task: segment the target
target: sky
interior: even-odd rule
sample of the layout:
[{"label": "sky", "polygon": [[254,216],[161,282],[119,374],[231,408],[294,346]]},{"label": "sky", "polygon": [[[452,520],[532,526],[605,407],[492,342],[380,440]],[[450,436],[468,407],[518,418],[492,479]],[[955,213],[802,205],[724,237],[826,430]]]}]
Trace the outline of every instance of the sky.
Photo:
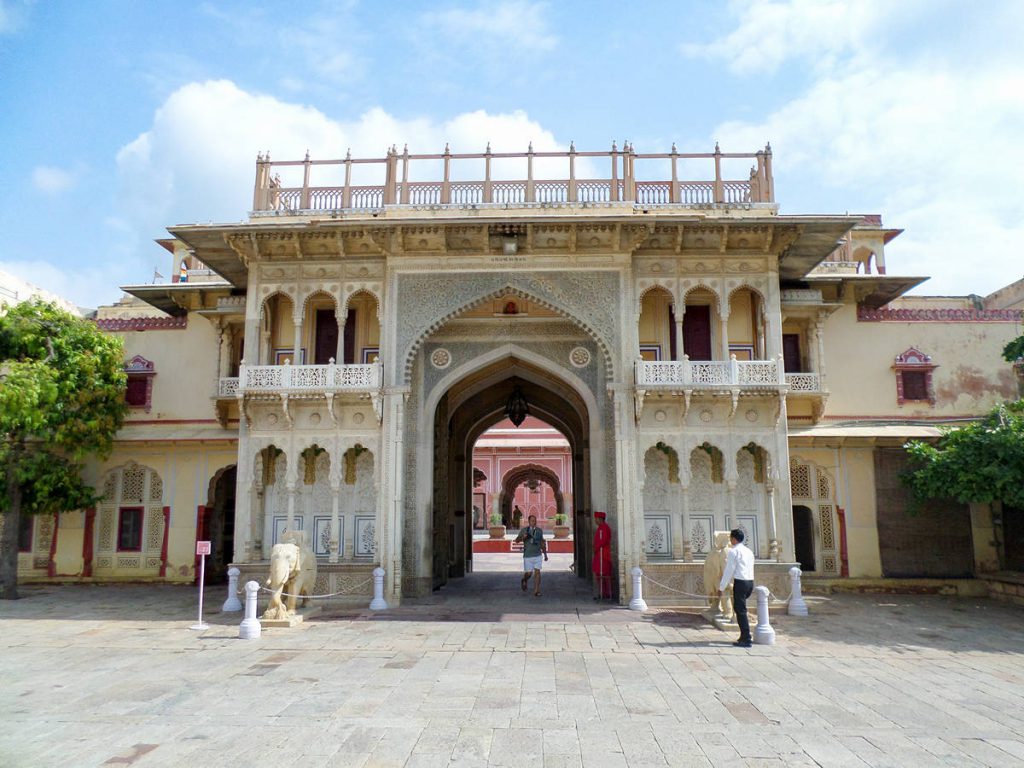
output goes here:
[{"label": "sky", "polygon": [[0,148],[6,193],[0,204],[0,268],[89,308],[118,299],[118,285],[152,282],[156,270],[169,280],[170,256],[153,242],[172,224],[241,221],[249,215],[257,152],[270,150],[273,159],[330,158],[380,155],[392,144],[418,152],[461,151],[547,149],[605,150],[628,139],[638,152],[699,151],[752,152],[772,143],[777,198],[783,214],[879,213],[887,226],[906,230],[885,250],[889,274],[932,276],[915,293],[981,296],[1024,276],[1024,49],[1024,3],[1012,0],[734,0],[730,2],[581,2],[532,0],[272,3],[169,0],[0,0]]}]

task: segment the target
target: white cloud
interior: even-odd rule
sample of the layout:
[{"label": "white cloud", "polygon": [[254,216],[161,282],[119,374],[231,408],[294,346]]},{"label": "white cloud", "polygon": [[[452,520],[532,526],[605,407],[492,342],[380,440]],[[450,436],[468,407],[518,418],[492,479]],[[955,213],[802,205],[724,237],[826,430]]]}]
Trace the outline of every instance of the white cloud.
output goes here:
[{"label": "white cloud", "polygon": [[11,34],[18,31],[23,24],[28,14],[29,7],[33,4],[34,0],[0,0],[0,34]]},{"label": "white cloud", "polygon": [[[816,71],[806,91],[758,121],[722,123],[713,134],[725,146],[758,146],[769,138],[774,149],[777,197],[787,212],[831,212],[835,206],[825,207],[806,191],[811,188],[845,208],[868,207],[854,212],[882,214],[887,225],[906,229],[886,254],[890,273],[935,275],[921,290],[933,293],[986,293],[1022,275],[1017,244],[1024,239],[1024,202],[1016,189],[1016,169],[1024,168],[1024,148],[1018,138],[1024,134],[1024,62],[996,46],[975,49],[968,68],[958,56],[937,50],[916,56],[872,42],[881,18],[877,4],[867,4],[865,14],[873,21],[857,23],[858,46],[837,42],[833,51],[848,47],[850,54]],[[785,4],[754,2],[753,21],[745,16],[732,36],[751,35],[766,6],[788,19],[803,19],[805,30],[824,23],[805,0]],[[818,43],[802,32],[785,52],[765,53],[765,61],[778,63],[786,56],[813,53]],[[840,6],[849,11],[846,3],[827,3],[820,8]]]},{"label": "white cloud", "polygon": [[111,282],[111,275],[116,273],[117,266],[112,264],[100,264],[95,261],[85,262],[71,270],[40,259],[33,260],[0,261],[0,273],[5,272],[14,277],[13,281],[0,277],[6,283],[12,283],[20,298],[40,290],[46,300],[68,301],[77,306],[95,308],[99,301],[112,302],[122,294],[117,286]]},{"label": "white cloud", "polygon": [[73,172],[54,166],[38,166],[33,169],[31,178],[33,187],[38,191],[51,196],[55,196],[73,187],[77,182],[77,174]]},{"label": "white cloud", "polygon": [[871,47],[873,37],[881,28],[913,15],[926,6],[924,0],[791,0],[785,3],[775,0],[732,0],[729,12],[738,19],[738,25],[732,32],[709,43],[684,43],[680,49],[686,56],[725,60],[730,69],[739,74],[772,73],[785,61],[795,58],[812,60],[817,67],[828,67],[840,56],[857,54]]},{"label": "white cloud", "polygon": [[[493,151],[525,151],[530,141],[537,152],[567,149],[552,133],[520,111],[500,115],[475,110],[441,122],[426,118],[402,120],[376,107],[352,121],[337,121],[313,108],[245,91],[230,81],[191,83],[175,92],[156,110],[151,127],[121,149],[117,157],[120,186],[119,214],[108,222],[112,229],[134,233],[134,241],[126,250],[148,256],[146,240],[165,235],[163,228],[174,224],[212,221],[235,221],[245,218],[251,206],[257,153],[269,150],[274,160],[301,160],[308,148],[313,159],[341,159],[350,147],[354,157],[383,157],[388,146],[408,144],[411,154],[441,153],[448,141],[453,152],[482,152],[489,140]],[[563,161],[536,161],[536,176],[565,178],[568,174]],[[341,168],[315,169],[314,185],[340,183]],[[494,178],[525,177],[525,162],[514,168],[495,161]],[[440,178],[439,164],[424,163],[412,179]],[[293,169],[293,177],[284,179],[285,186],[301,183],[301,169]],[[383,183],[381,178],[353,177],[354,183]],[[582,161],[576,170],[582,179],[591,171]]]},{"label": "white cloud", "polygon": [[428,34],[439,33],[446,38],[445,42],[488,48],[495,56],[510,49],[537,51],[549,51],[556,47],[559,38],[550,31],[547,21],[545,4],[523,0],[506,0],[502,2],[487,2],[472,10],[459,8],[429,12],[423,15],[422,20]]}]

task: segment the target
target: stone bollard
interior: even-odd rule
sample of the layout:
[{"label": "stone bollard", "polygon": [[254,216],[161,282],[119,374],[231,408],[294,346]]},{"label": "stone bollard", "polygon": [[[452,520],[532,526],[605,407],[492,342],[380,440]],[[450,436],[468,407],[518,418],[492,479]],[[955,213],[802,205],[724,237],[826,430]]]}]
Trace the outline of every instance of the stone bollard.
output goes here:
[{"label": "stone bollard", "polygon": [[245,602],[245,616],[239,627],[239,639],[258,639],[261,634],[261,625],[259,621],[256,617],[257,611],[258,594],[260,587],[257,581],[248,581],[245,586],[246,597]]},{"label": "stone bollard", "polygon": [[222,607],[222,612],[236,612],[242,610],[242,605],[237,595],[238,581],[240,574],[240,569],[233,567],[228,570],[228,595]]},{"label": "stone bollard", "polygon": [[790,615],[804,617],[808,616],[808,608],[802,596],[801,587],[801,582],[802,572],[800,567],[795,566],[789,570],[791,582],[791,596],[788,602],[787,613]]},{"label": "stone bollard", "polygon": [[775,638],[775,633],[769,622],[769,610],[768,605],[769,593],[769,589],[762,585],[754,588],[757,598],[757,623],[753,636],[753,643],[768,645],[774,644]]},{"label": "stone bollard", "polygon": [[369,606],[370,609],[376,611],[383,610],[387,610],[389,606],[384,597],[384,583],[385,569],[378,567],[373,570],[374,590],[374,596]]},{"label": "stone bollard", "polygon": [[645,611],[648,607],[642,596],[642,584],[643,572],[640,567],[635,567],[631,569],[633,589],[633,596],[629,603],[629,609],[636,611]]}]

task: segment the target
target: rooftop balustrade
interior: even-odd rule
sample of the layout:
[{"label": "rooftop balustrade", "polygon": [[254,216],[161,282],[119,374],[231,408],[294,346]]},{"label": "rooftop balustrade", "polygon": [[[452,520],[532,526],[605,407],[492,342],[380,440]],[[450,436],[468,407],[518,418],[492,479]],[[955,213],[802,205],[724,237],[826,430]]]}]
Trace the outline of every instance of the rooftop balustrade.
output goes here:
[{"label": "rooftop balustrade", "polygon": [[[273,394],[277,393],[306,394],[338,393],[347,391],[358,392],[376,391],[380,388],[382,379],[380,363],[345,365],[330,364],[324,365],[286,365],[241,366],[233,391],[244,394]],[[222,379],[220,383],[221,391],[232,387],[229,380]]]},{"label": "rooftop balustrade", "polygon": [[[340,210],[374,210],[389,206],[511,206],[564,203],[631,203],[643,207],[669,205],[692,206],[774,203],[771,147],[752,153],[722,153],[717,145],[712,153],[679,153],[674,146],[668,153],[637,153],[629,143],[620,150],[613,142],[611,151],[579,152],[571,145],[568,151],[535,152],[531,145],[526,153],[491,152],[489,146],[484,153],[452,153],[447,145],[442,154],[414,154],[391,147],[383,158],[352,158],[350,153],[342,160],[312,160],[308,154],[301,161],[271,161],[268,153],[257,157],[253,210],[254,216]],[[735,180],[723,177],[723,162],[735,168],[736,161],[752,161],[749,174]],[[428,181],[410,181],[415,169],[425,169],[441,177]],[[652,160],[660,164],[660,170],[647,180],[648,173],[638,173],[638,163],[648,167]],[[610,169],[606,178],[579,178],[577,171],[600,173],[601,166]],[[538,165],[542,173],[564,166],[562,178],[537,177]],[[680,178],[681,171],[690,172],[691,167],[704,169],[692,179]],[[506,178],[510,164],[520,166],[519,178]],[[353,171],[364,180],[377,179],[377,184],[353,183]],[[465,178],[467,166],[471,177],[482,170],[482,178]],[[341,183],[323,185],[323,180],[332,177]],[[288,183],[281,181],[281,173],[292,177]]]}]

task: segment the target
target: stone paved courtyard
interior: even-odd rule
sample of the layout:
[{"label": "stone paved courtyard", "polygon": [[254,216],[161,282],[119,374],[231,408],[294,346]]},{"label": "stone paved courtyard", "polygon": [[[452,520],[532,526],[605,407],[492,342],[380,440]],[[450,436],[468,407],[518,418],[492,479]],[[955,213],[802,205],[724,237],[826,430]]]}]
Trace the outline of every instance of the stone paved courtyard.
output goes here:
[{"label": "stone paved courtyard", "polygon": [[[642,614],[594,603],[560,558],[553,558],[541,599],[519,591],[515,559],[493,555],[489,573],[477,573],[426,601],[377,616],[358,607],[326,609],[298,629],[265,629],[258,641],[237,640],[238,614],[209,614],[210,630],[195,633],[195,588],[126,585],[24,587],[24,600],[0,605],[0,766],[351,766],[1001,766],[1024,765],[1021,713],[1024,707],[1024,609],[983,600],[928,596],[843,596],[813,601],[809,619],[773,616],[778,643],[743,651],[692,612],[658,609]],[[225,595],[219,586],[207,602],[216,611]]]}]

